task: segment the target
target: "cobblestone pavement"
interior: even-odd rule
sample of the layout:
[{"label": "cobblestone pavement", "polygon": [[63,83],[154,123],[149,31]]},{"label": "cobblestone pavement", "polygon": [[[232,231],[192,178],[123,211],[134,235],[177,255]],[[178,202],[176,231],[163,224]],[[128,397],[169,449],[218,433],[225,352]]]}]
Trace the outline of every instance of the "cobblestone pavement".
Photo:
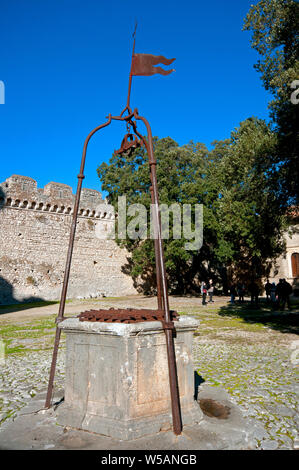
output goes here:
[{"label": "cobblestone pavement", "polygon": [[[13,418],[19,410],[27,404],[37,393],[46,389],[48,383],[51,360],[51,351],[41,351],[18,355],[11,355],[5,359],[5,365],[0,366],[0,422],[4,421],[8,418]],[[55,377],[55,389],[63,389],[64,377],[64,351],[62,350],[59,355]]]},{"label": "cobblestone pavement", "polygon": [[[177,308],[180,313],[195,316],[202,322],[195,336],[193,346],[194,366],[199,376],[199,380],[207,385],[224,389],[228,392],[233,402],[239,406],[244,416],[252,419],[259,424],[252,430],[257,449],[298,449],[299,409],[298,358],[299,342],[292,329],[285,330],[257,321],[247,322],[225,311],[225,316],[219,316],[224,302],[205,307],[201,306],[198,299],[174,299],[170,308]],[[52,343],[54,336],[54,315],[38,322],[18,321],[12,323],[7,315],[2,315],[0,319],[0,337],[5,345],[7,353],[4,358],[0,356],[0,423],[13,418],[20,409],[27,404],[36,393],[46,389],[47,385],[52,352]],[[58,357],[55,388],[62,389],[64,378],[64,344],[63,339]],[[106,303],[104,307],[121,306],[116,302]]]},{"label": "cobblestone pavement", "polygon": [[299,412],[299,396],[298,373],[297,367],[290,363],[290,351],[287,347],[262,345],[228,345],[222,342],[210,342],[196,338],[194,344],[194,350],[195,366],[200,376],[204,379],[206,384],[223,388],[229,393],[233,402],[239,405],[244,417],[252,418],[259,421],[262,426],[257,426],[253,433],[257,448],[266,449],[276,449],[280,448],[291,449],[298,445]]}]

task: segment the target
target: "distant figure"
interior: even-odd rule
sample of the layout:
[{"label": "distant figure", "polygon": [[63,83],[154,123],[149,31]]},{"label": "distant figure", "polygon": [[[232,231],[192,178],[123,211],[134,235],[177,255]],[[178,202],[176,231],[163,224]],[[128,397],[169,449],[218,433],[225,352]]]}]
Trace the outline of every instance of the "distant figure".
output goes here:
[{"label": "distant figure", "polygon": [[283,284],[283,279],[279,279],[279,281],[276,287],[277,306],[279,308],[280,308],[282,301],[284,287]]},{"label": "distant figure", "polygon": [[292,288],[290,284],[284,279],[283,280],[282,278],[281,283],[279,290],[279,295],[280,301],[279,305],[283,311],[285,307],[286,302],[289,310],[290,308],[291,310],[290,301],[290,295],[292,292]]},{"label": "distant figure", "polygon": [[235,297],[237,293],[236,288],[234,284],[232,284],[230,288],[231,302],[233,305],[235,302]]},{"label": "distant figure", "polygon": [[274,306],[276,305],[276,286],[274,281],[271,285],[270,295],[270,299],[273,307]]},{"label": "distant figure", "polygon": [[213,279],[212,281],[210,278],[209,283],[208,291],[207,291],[209,295],[209,301],[210,303],[214,302],[213,299],[214,288],[213,283]]},{"label": "distant figure", "polygon": [[239,302],[242,303],[244,302],[245,287],[244,284],[240,283],[238,283],[237,286],[237,291],[239,298]]},{"label": "distant figure", "polygon": [[202,282],[201,287],[202,301],[202,305],[206,305],[207,288],[207,286],[205,282]]},{"label": "distant figure", "polygon": [[256,305],[254,306],[258,307],[258,300],[259,292],[259,288],[257,284],[257,283],[252,280],[253,281],[249,284],[248,289],[250,293],[251,297],[251,305]]},{"label": "distant figure", "polygon": [[271,291],[272,285],[269,281],[269,279],[267,279],[267,282],[264,287],[265,287],[266,299],[268,303],[271,298]]}]

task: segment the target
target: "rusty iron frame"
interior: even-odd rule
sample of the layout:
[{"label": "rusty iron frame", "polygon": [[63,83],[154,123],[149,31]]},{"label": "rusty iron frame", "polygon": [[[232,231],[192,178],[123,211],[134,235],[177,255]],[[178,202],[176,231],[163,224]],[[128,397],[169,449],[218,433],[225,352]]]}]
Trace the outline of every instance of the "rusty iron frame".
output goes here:
[{"label": "rusty iron frame", "polygon": [[[88,310],[80,313],[77,317],[81,321],[95,322],[118,323],[132,323],[154,321],[160,321],[164,326],[164,310],[149,309],[121,308],[109,308],[111,309]],[[171,317],[171,321],[178,321],[178,316],[177,312],[171,310],[170,313]]]},{"label": "rusty iron frame", "polygon": [[[91,131],[87,137],[84,143],[79,174],[73,214],[69,239],[69,243],[58,315],[56,319],[56,332],[48,386],[45,407],[49,408],[51,403],[59,343],[60,341],[61,331],[58,324],[66,318],[64,314],[67,290],[69,279],[78,214],[86,156],[87,148],[91,137],[97,132],[110,125],[112,121],[117,121],[126,122],[127,126],[131,126],[135,134],[145,146],[147,152],[149,164],[151,186],[150,189],[153,212],[154,240],[156,271],[157,295],[158,310],[163,310],[164,314],[164,320],[162,323],[166,337],[171,403],[173,422],[173,430],[176,435],[181,434],[183,428],[182,423],[176,365],[174,343],[174,324],[171,317],[169,306],[167,282],[162,239],[157,178],[156,169],[157,163],[154,154],[152,133],[150,125],[146,118],[139,114],[136,107],[133,112],[130,106],[130,99],[132,79],[132,65],[129,80],[128,94],[126,106],[119,116],[113,116],[109,114],[106,122],[98,126]],[[147,139],[138,132],[136,121],[140,121],[145,125],[147,132]],[[133,59],[135,47],[135,26],[132,59],[133,65]]]},{"label": "rusty iron frame", "polygon": [[[179,435],[182,430],[182,421],[181,417],[176,366],[173,336],[174,325],[171,320],[169,306],[166,273],[164,259],[159,210],[159,202],[156,169],[156,161],[154,155],[152,134],[150,126],[146,118],[140,116],[136,108],[133,113],[129,108],[129,114],[124,116],[112,116],[109,114],[107,122],[93,129],[87,137],[84,144],[78,181],[73,215],[70,233],[68,250],[62,290],[58,315],[56,319],[56,330],[52,361],[51,365],[48,388],[45,405],[46,409],[51,406],[51,402],[57,358],[61,332],[58,323],[65,319],[64,314],[67,290],[69,279],[77,221],[82,184],[84,177],[84,170],[88,143],[93,135],[97,132],[110,124],[112,120],[125,121],[131,124],[135,134],[142,140],[146,147],[149,159],[151,186],[151,197],[153,208],[153,218],[155,230],[155,248],[157,291],[158,309],[163,309],[165,321],[164,325],[166,340],[169,369],[169,375],[174,434]],[[136,124],[132,119],[140,120],[145,124],[147,131],[147,140],[138,132]]]}]

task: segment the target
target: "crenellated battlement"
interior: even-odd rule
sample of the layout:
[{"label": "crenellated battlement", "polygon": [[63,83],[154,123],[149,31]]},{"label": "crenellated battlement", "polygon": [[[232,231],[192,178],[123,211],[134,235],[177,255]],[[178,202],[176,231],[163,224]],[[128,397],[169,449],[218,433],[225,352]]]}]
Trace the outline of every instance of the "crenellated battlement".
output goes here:
[{"label": "crenellated battlement", "polygon": [[[51,181],[42,188],[38,188],[37,182],[32,178],[20,175],[12,175],[0,184],[0,304],[21,302],[34,299],[56,300],[60,298],[68,250],[69,239],[75,200],[71,186]],[[68,298],[84,298],[133,294],[136,293],[132,279],[122,271],[127,261],[128,252],[117,245],[113,238],[115,219],[113,206],[109,205],[99,192],[93,189],[82,189],[72,259],[70,276],[67,294]]]},{"label": "crenellated battlement", "polygon": [[[75,196],[72,192],[72,188],[66,184],[54,182],[50,182],[43,188],[38,188],[36,180],[22,175],[13,175],[0,184],[0,187],[3,191],[4,197],[3,205],[10,208],[17,209],[39,211],[46,213],[55,213],[63,215],[72,215],[75,201]],[[114,220],[114,208],[102,199],[101,193],[96,190],[92,189],[83,188],[81,194],[78,217],[83,217],[99,219],[107,219]]]}]

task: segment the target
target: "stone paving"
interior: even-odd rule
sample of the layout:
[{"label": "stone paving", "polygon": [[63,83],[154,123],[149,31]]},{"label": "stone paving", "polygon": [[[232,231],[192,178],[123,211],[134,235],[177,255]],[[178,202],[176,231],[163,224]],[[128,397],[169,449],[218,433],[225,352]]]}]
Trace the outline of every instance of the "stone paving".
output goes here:
[{"label": "stone paving", "polygon": [[253,418],[259,422],[262,426],[257,426],[253,433],[257,448],[268,449],[276,449],[280,448],[291,449],[297,444],[297,440],[299,424],[299,396],[298,373],[296,366],[290,363],[290,351],[284,347],[269,346],[265,345],[259,346],[250,345],[246,346],[219,344],[215,343],[210,344],[196,337],[194,348],[195,365],[198,371],[204,375],[205,383],[217,387],[224,388],[229,394],[233,402],[240,406],[244,417]]},{"label": "stone paving", "polygon": [[[247,322],[242,318],[234,316],[228,312],[221,316],[221,309],[226,306],[226,299],[216,300],[215,304],[204,307],[200,305],[199,299],[171,298],[171,308],[175,308],[182,314],[194,315],[201,320],[201,325],[194,339],[193,357],[199,384],[224,390],[229,394],[231,401],[237,405],[245,418],[252,423],[252,432],[256,449],[298,449],[299,410],[298,359],[299,342],[297,338],[295,328],[286,330],[282,328],[258,321]],[[7,353],[4,358],[0,356],[0,425],[14,418],[19,410],[29,403],[35,395],[47,386],[54,334],[54,314],[47,316],[44,323],[40,320],[40,327],[31,321],[20,322],[19,316],[15,324],[9,314],[0,316],[0,337],[5,344]],[[62,341],[58,358],[55,389],[62,389],[64,379],[64,341]],[[116,301],[105,302],[105,308],[112,306],[126,306],[126,301]],[[141,306],[138,298],[134,305],[130,302],[131,306]],[[292,309],[292,315],[298,314],[298,310]],[[146,306],[154,303],[149,299]],[[37,318],[39,309],[35,309]]]},{"label": "stone paving", "polygon": [[[5,365],[0,366],[0,426],[6,419],[15,417],[18,411],[26,405],[37,393],[46,388],[48,383],[51,360],[51,351],[41,351],[20,355],[8,356],[5,361]],[[55,378],[55,389],[62,389],[64,381],[64,351],[61,351],[57,362],[57,366]]]}]

